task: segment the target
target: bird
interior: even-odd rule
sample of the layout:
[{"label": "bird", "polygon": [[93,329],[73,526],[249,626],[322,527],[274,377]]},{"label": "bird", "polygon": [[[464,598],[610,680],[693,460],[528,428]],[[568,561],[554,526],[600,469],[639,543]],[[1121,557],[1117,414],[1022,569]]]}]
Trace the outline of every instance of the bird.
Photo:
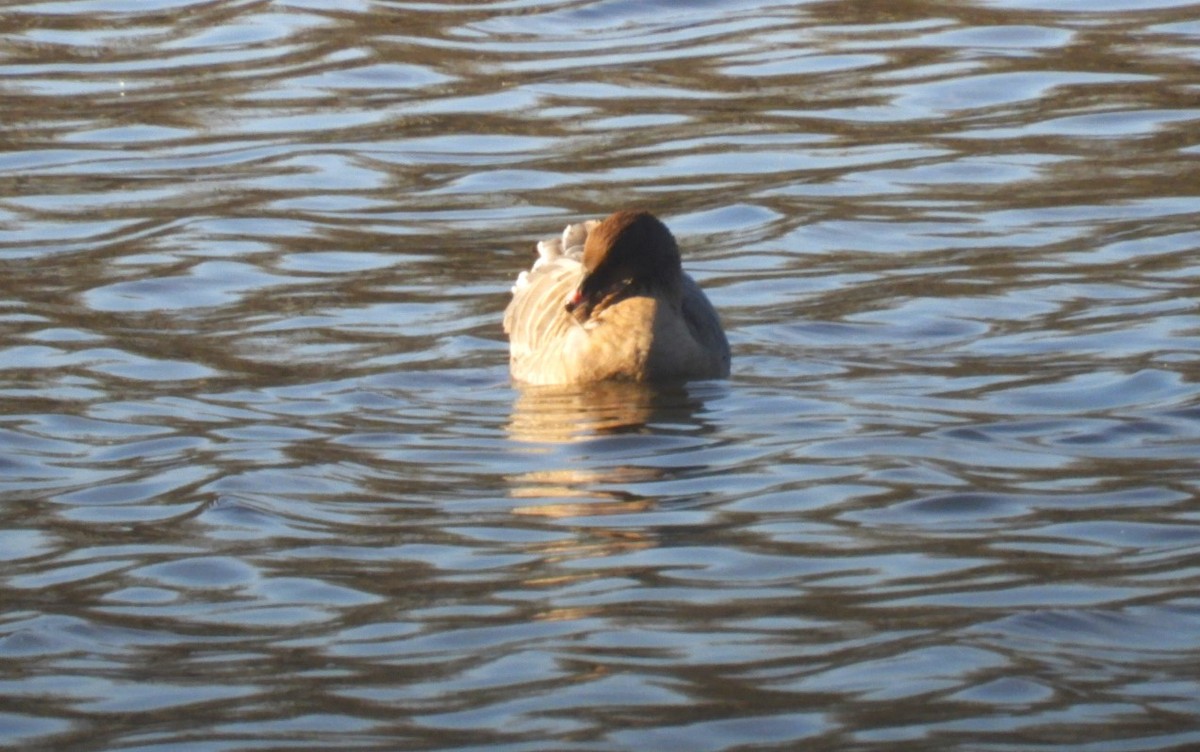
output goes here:
[{"label": "bird", "polygon": [[515,383],[531,385],[576,385],[609,381],[662,382],[728,378],[730,371],[731,353],[718,314],[698,284],[682,270],[681,257],[675,238],[664,224],[649,211],[625,208],[603,219],[568,225],[561,236],[537,243],[537,257],[531,269],[520,273],[502,322],[510,343],[510,372]]}]

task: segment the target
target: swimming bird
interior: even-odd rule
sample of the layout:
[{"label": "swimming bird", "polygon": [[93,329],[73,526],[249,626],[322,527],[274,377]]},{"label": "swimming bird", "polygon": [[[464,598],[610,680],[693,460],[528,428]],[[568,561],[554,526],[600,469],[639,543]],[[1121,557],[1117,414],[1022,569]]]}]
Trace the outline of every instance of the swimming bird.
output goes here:
[{"label": "swimming bird", "polygon": [[510,339],[510,370],[514,381],[535,385],[578,384],[614,380],[652,382],[723,378],[730,373],[730,350],[716,311],[695,281],[682,271],[680,254],[675,239],[665,225],[648,211],[623,210],[601,220],[568,225],[561,236],[537,243],[538,257],[529,271],[520,273],[504,316],[504,328]]}]

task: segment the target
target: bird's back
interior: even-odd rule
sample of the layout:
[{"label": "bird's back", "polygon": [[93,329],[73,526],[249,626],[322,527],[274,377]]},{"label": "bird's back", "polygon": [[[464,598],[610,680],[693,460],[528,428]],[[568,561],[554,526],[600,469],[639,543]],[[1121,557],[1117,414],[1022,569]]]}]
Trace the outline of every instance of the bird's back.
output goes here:
[{"label": "bird's back", "polygon": [[578,285],[583,275],[581,257],[589,223],[568,225],[561,236],[542,241],[537,244],[538,257],[529,271],[522,271],[512,289],[513,297],[505,312],[504,329],[510,338],[510,366],[515,379],[532,383],[543,383],[546,379],[538,378],[539,374],[562,369],[555,366],[571,328],[580,326],[566,310],[565,302]]}]

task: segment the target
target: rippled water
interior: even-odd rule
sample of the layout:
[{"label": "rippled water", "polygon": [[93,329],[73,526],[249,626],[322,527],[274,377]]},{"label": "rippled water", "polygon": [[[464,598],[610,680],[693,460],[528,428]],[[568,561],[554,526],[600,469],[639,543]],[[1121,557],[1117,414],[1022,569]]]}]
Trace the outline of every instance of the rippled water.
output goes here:
[{"label": "rippled water", "polygon": [[[471,3],[80,0],[6,6],[0,19],[0,746],[30,749],[213,750],[273,749],[708,750],[761,749],[1184,750],[1200,742],[1200,3],[1172,0],[772,3],[560,0]],[[734,350],[733,379],[684,387],[514,391],[499,318],[534,241],[574,221],[638,203],[663,215],[724,318]]]}]

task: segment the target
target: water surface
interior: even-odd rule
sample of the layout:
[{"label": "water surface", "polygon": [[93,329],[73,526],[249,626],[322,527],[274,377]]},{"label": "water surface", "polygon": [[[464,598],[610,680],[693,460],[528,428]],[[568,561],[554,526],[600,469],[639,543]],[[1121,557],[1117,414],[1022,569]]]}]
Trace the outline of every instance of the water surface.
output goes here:
[{"label": "water surface", "polygon": [[[755,749],[1184,750],[1200,744],[1200,160],[1200,4],[1175,0],[787,3],[733,2],[288,3],[92,0],[9,5],[0,15],[0,743],[14,748],[91,750],[248,749],[713,750]],[[513,389],[500,322],[510,286],[536,240],[628,204],[650,207],[666,220],[723,318],[735,353],[731,380],[660,388]]]}]

